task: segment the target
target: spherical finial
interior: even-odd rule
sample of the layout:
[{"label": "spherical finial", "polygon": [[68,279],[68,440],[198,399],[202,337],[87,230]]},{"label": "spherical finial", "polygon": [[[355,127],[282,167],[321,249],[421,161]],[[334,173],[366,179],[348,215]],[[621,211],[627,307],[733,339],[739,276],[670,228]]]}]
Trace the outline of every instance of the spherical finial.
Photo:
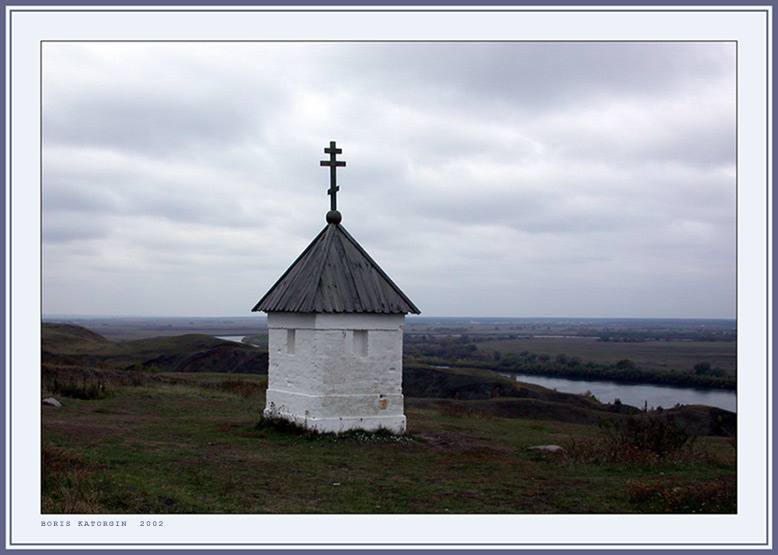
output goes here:
[{"label": "spherical finial", "polygon": [[337,210],[329,210],[326,216],[327,223],[332,224],[339,224],[342,219],[341,213]]}]

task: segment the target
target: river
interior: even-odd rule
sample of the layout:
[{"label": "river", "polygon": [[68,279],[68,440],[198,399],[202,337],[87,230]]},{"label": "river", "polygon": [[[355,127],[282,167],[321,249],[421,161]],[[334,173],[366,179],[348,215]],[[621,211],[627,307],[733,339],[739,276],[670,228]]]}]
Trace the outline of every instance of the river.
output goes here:
[{"label": "river", "polygon": [[241,343],[245,337],[245,335],[233,335],[229,336],[215,336],[216,339],[226,340],[229,341]]},{"label": "river", "polygon": [[671,408],[677,404],[686,405],[703,405],[721,408],[736,413],[736,394],[732,391],[687,388],[645,384],[643,385],[623,384],[612,382],[575,380],[509,373],[501,373],[501,375],[514,378],[518,381],[535,384],[562,392],[581,394],[591,392],[600,402],[611,403],[616,399],[620,399],[623,404],[643,408],[646,403],[649,408]]},{"label": "river", "polygon": [[[239,343],[243,343],[243,339],[247,336],[243,335],[231,335],[229,336],[213,336],[217,339],[225,340]],[[256,347],[260,347],[260,345],[249,344]]]}]

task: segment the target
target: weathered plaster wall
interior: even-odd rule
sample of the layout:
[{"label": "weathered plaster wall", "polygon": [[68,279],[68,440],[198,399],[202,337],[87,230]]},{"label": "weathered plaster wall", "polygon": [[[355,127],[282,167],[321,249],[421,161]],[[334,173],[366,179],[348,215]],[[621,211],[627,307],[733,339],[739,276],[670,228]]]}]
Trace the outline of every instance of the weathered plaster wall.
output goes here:
[{"label": "weathered plaster wall", "polygon": [[269,382],[265,415],[285,418],[316,430],[340,432],[352,429],[375,430],[383,427],[401,434],[405,429],[402,389],[402,329],[405,315],[361,314],[312,314],[268,313],[269,344]]}]

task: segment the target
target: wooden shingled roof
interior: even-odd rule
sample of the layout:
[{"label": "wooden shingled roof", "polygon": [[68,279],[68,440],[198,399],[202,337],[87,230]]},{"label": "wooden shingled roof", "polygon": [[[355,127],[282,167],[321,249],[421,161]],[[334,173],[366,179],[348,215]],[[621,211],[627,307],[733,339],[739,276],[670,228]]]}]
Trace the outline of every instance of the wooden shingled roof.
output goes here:
[{"label": "wooden shingled roof", "polygon": [[251,311],[319,313],[343,313],[420,314],[418,309],[346,230],[338,223],[329,223],[255,306]]}]

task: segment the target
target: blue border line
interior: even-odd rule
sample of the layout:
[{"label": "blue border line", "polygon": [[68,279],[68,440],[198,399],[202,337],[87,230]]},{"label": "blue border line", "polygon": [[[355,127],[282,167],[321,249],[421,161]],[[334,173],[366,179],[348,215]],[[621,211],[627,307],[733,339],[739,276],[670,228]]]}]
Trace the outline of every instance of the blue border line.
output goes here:
[{"label": "blue border line", "polygon": [[[2,27],[2,58],[0,62],[3,72],[4,85],[2,93],[3,104],[2,119],[4,132],[2,136],[3,152],[3,166],[5,185],[0,205],[3,211],[0,217],[2,221],[2,241],[0,241],[0,251],[3,255],[3,272],[2,279],[3,293],[1,303],[3,310],[3,317],[0,326],[3,335],[1,349],[4,373],[0,389],[3,395],[3,406],[5,410],[5,400],[7,396],[5,376],[7,372],[9,382],[11,374],[6,362],[10,341],[6,342],[6,319],[10,314],[10,306],[6,306],[6,286],[10,287],[10,274],[10,266],[6,260],[6,255],[10,256],[10,248],[6,251],[6,233],[10,247],[10,213],[6,217],[6,209],[11,205],[6,203],[6,191],[10,199],[11,192],[10,179],[11,141],[5,139],[10,133],[10,109],[6,109],[6,92],[8,85],[6,81],[6,44],[8,44],[10,61],[10,35],[6,43],[6,24]],[[6,423],[6,413],[4,409],[2,416],[2,460],[0,464],[3,474],[3,479],[0,485],[0,492],[2,492],[3,509],[4,513],[10,504],[10,491],[6,491],[6,486],[10,487],[10,479],[6,482],[6,439],[10,439],[10,434],[6,434],[6,424],[10,425],[10,421]],[[6,519],[4,514],[0,523],[4,541],[10,543],[10,530],[6,530]],[[7,519],[10,523],[10,510]],[[9,153],[6,158],[6,146]],[[10,325],[7,331],[11,334]],[[7,27],[10,33],[10,24]],[[10,294],[8,300],[10,305]]]},{"label": "blue border line", "polygon": [[[13,192],[10,183],[12,152],[12,141],[10,140],[11,118],[9,85],[3,86],[3,114],[2,118],[4,123],[3,145],[7,146],[8,156],[6,160],[4,148],[3,167],[7,172],[7,181],[5,185],[8,192],[8,205],[6,206],[6,194],[3,195],[3,209],[2,218],[4,226],[2,230],[3,242],[2,251],[6,255],[6,207],[8,211],[7,217],[8,247],[7,253],[8,259],[8,267],[6,270],[6,257],[3,258],[3,293],[3,320],[2,324],[3,332],[3,365],[8,377],[9,392],[11,389],[12,373],[10,369],[10,352],[12,329],[10,325],[11,303],[10,286],[11,288],[10,269],[11,246],[12,240],[11,227],[12,217],[10,212],[11,200]],[[9,398],[8,421],[8,437],[6,437],[6,413],[4,412],[2,418],[4,425],[2,431],[2,460],[3,478],[8,474],[9,480],[3,480],[1,488],[3,493],[4,511],[10,509],[11,490],[10,469],[10,461],[6,462],[6,440],[10,441],[10,396],[6,395],[6,379],[2,382],[3,399]],[[11,63],[11,41],[12,29],[9,21],[8,25],[3,27],[2,34],[4,39],[8,29],[8,42],[3,39],[2,50],[2,57],[3,79],[6,80],[6,43],[8,47],[8,75],[10,75]],[[12,516],[11,511],[8,510],[8,530],[6,530],[6,517],[0,523],[5,541],[10,545],[10,524]],[[6,315],[8,315],[8,344],[6,344]],[[6,287],[8,291],[7,307],[6,305]],[[9,367],[5,368],[7,354]]]},{"label": "blue border line", "polygon": [[[308,2],[304,3],[282,2],[269,2],[266,4],[249,0],[241,0],[230,3],[233,5],[247,5],[254,6],[256,9],[244,9],[228,10],[220,9],[191,7],[192,2],[186,4],[190,8],[181,10],[171,9],[149,10],[156,12],[184,12],[189,11],[202,12],[215,11],[213,12],[232,11],[238,12],[247,11],[255,12],[258,11],[276,11],[280,12],[285,11],[331,11],[323,9],[293,10],[280,8],[276,8],[269,10],[262,10],[261,5],[276,5],[283,4],[292,7],[301,8],[307,6],[331,6],[330,2]],[[571,2],[563,4],[552,4],[546,1],[536,2],[532,5],[543,4],[549,4],[559,8],[571,8],[562,10],[542,9],[522,9],[521,6],[509,0],[499,0],[488,5],[500,5],[511,6],[503,10],[488,10],[493,12],[508,11],[514,12],[517,11],[539,12],[560,11],[580,11],[590,12],[593,10],[583,9],[576,9],[571,6],[587,5],[587,2]],[[14,7],[6,13],[6,17],[10,17],[13,12],[42,11],[66,11],[70,12],[75,11],[100,11],[121,12],[125,11],[132,12],[144,11],[141,9],[129,9],[125,10],[119,9],[115,10],[83,8],[62,10],[55,9],[37,10],[25,9],[17,6],[27,5],[32,6],[43,6],[68,5],[68,3],[60,0],[56,0],[52,2],[35,2],[25,1],[14,3]],[[184,544],[170,543],[164,544],[156,543],[128,544],[101,544],[97,545],[80,543],[81,544],[62,544],[58,543],[53,545],[89,546],[91,548],[97,548],[107,546],[126,546],[130,545],[147,546],[180,546],[184,547],[228,545],[229,546],[289,546],[293,544],[220,544],[215,543],[197,544]],[[533,547],[537,546],[552,547],[558,546],[567,547],[572,545],[577,546],[607,546],[608,544],[578,544],[486,544],[490,546]],[[102,6],[115,2],[119,5],[134,5],[139,7],[146,6],[151,7],[158,4],[147,2],[118,2],[115,0],[99,3],[94,0],[87,0],[89,1],[79,3],[79,6],[90,5],[98,5]],[[417,546],[421,545],[444,546],[479,546],[485,544],[433,544],[405,543],[403,544],[358,544],[360,547],[364,545],[373,546]],[[392,11],[409,11],[418,12],[429,11],[433,12],[439,10],[409,10],[395,9],[393,8],[406,6],[410,7],[418,4],[414,2],[402,1],[394,1],[388,8]],[[339,2],[339,5],[344,7],[343,11],[356,11],[375,12],[376,10],[345,9],[349,5],[362,5],[375,3],[370,0],[363,2],[357,2],[353,0],[348,0],[343,2]],[[635,5],[657,8],[666,7],[671,7],[677,4],[670,2],[652,2],[650,5],[645,3]],[[629,9],[608,8],[595,10],[599,12],[628,12],[635,13],[641,10]],[[745,6],[742,8],[732,7],[734,8],[706,9],[701,11],[728,12],[726,11],[739,12],[744,11]],[[704,2],[699,0],[695,0],[690,2],[684,2],[683,6],[709,6],[710,2]],[[761,1],[749,3],[748,6],[760,7],[761,6],[774,6],[772,1],[767,2]],[[453,6],[462,5],[472,5],[472,2],[460,1],[446,2],[440,4]],[[358,545],[340,543],[338,544],[294,544],[306,546],[310,545],[323,546],[341,546]],[[598,3],[598,5],[603,6],[619,5],[623,6],[625,2],[620,2],[607,1]],[[648,545],[656,547],[666,546],[676,546],[680,544],[634,544],[635,547]],[[768,60],[772,61],[770,54],[772,51],[772,36],[768,34]],[[767,545],[766,544],[707,544],[710,546],[715,546]],[[11,314],[11,298],[8,299],[8,306],[6,306],[4,295],[2,302],[4,309],[8,310],[7,314]],[[455,11],[476,12],[484,10],[459,8],[444,11]],[[10,354],[10,344],[6,345],[4,335],[2,353],[5,357],[6,348]],[[11,115],[9,110],[8,119],[6,123],[6,113],[3,114],[3,120],[9,127],[11,124]],[[772,340],[778,339],[778,333],[773,325]],[[701,10],[690,10],[683,9],[679,10],[672,10],[675,12],[697,12]],[[769,256],[773,243],[768,240],[767,256]],[[768,334],[767,338],[769,343],[769,327],[772,322],[769,321],[769,312],[765,312],[768,320]],[[537,552],[545,554],[560,552],[551,550],[544,550]],[[9,143],[9,157],[8,161],[10,170],[10,157],[12,145]],[[166,2],[165,5],[180,3],[180,0],[175,0],[172,2]],[[772,112],[769,109],[769,99],[768,101],[768,117],[773,118]],[[773,209],[778,208],[778,204],[773,197]],[[5,520],[3,520],[2,526],[7,535],[10,531],[5,529]],[[0,249],[5,255],[5,243],[4,241]],[[3,210],[2,218],[4,225],[6,217],[5,210]],[[9,212],[8,217],[8,223],[10,224],[13,217]],[[6,43],[4,41],[2,46],[3,54],[5,54]],[[295,551],[285,550],[278,553],[295,553]],[[5,318],[0,326],[5,332],[5,320]],[[0,491],[5,493],[5,483],[0,487]],[[3,277],[3,285],[6,285],[6,275],[4,272]],[[9,40],[12,33],[12,28],[9,24]],[[38,544],[11,544],[20,546],[25,545],[40,545]],[[5,56],[3,56],[2,65],[5,70]],[[11,246],[9,241],[8,255],[11,255]],[[774,300],[768,297],[768,302],[773,302],[773,307],[775,307]],[[5,208],[5,197],[4,195],[2,201],[3,208]],[[2,467],[5,469],[5,457],[3,457]],[[773,144],[771,153],[775,154],[775,147]],[[769,32],[769,22],[766,21],[766,28]],[[5,394],[5,382],[1,386]],[[5,441],[3,444],[3,453],[5,456]],[[44,544],[39,547],[44,548],[51,547]],[[423,5],[433,4],[438,2],[428,2]],[[769,190],[766,195],[769,205]],[[202,3],[202,0],[198,0],[193,4]],[[2,6],[7,7],[10,5],[4,2]],[[9,335],[12,334],[12,329],[8,328]],[[3,430],[3,439],[5,439],[5,427]],[[5,39],[5,26],[3,29],[3,36]],[[406,550],[402,550],[401,553],[410,553]],[[697,543],[693,544],[688,544],[696,546],[702,545]],[[662,550],[661,553],[669,553],[669,551]],[[767,397],[769,401],[769,390],[765,388],[768,393]],[[769,18],[769,13],[765,9],[765,13]],[[4,100],[6,92],[4,88],[3,96]],[[768,143],[768,150],[767,154],[769,154],[770,144]],[[12,286],[9,276],[9,288]],[[776,420],[775,415],[773,419],[773,426]],[[644,553],[651,553],[651,551],[641,551]],[[9,189],[9,200],[12,193]],[[147,550],[143,550],[144,553],[150,553]],[[769,213],[769,206],[765,211]],[[9,240],[11,231],[9,226]],[[761,11],[755,8],[754,12]],[[5,226],[2,233],[5,235]],[[10,56],[9,58],[9,71],[10,69]],[[768,468],[768,481],[770,474]],[[5,134],[2,141],[5,142]],[[7,182],[6,187],[11,186]],[[657,11],[656,9],[646,11]],[[768,188],[772,185],[768,183]],[[9,380],[13,377],[9,375]],[[8,515],[10,520],[12,515]],[[767,163],[769,168],[769,159]],[[769,379],[766,384],[769,385]],[[768,519],[770,514],[768,510]],[[619,552],[611,550],[611,552]],[[10,40],[8,44],[10,46]]]}]

